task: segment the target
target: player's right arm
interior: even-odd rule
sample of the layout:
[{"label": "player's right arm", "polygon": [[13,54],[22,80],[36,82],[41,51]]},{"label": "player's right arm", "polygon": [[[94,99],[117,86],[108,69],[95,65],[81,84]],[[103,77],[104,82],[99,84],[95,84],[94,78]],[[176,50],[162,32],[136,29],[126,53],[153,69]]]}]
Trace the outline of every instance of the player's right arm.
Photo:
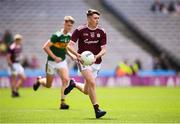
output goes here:
[{"label": "player's right arm", "polygon": [[82,58],[81,60],[81,55],[80,54],[76,52],[75,47],[74,49],[75,42],[71,40],[68,44],[67,46],[67,50],[71,53],[76,56],[76,59],[82,63],[83,63]]},{"label": "player's right arm", "polygon": [[6,56],[7,62],[10,68],[13,70],[13,66],[12,65],[13,63],[11,59],[12,53],[12,51],[10,47],[8,47],[8,52]]},{"label": "player's right arm", "polygon": [[50,48],[53,44],[49,39],[43,46],[44,51],[55,60],[55,62],[59,63],[62,59],[61,58],[56,56],[57,55],[54,55]]},{"label": "player's right arm", "polygon": [[80,54],[76,52],[75,47],[74,49],[75,42],[73,42],[72,40],[68,43],[67,48],[67,50],[71,53],[77,57],[81,55]]},{"label": "player's right arm", "polygon": [[7,59],[8,64],[11,69],[13,69],[12,64],[11,58],[11,54],[9,52],[6,57]]},{"label": "player's right arm", "polygon": [[77,28],[75,31],[74,29],[74,33],[73,31],[71,39],[67,46],[67,50],[71,53],[76,56],[76,59],[82,63],[84,62],[81,60],[81,55],[77,52],[76,51],[74,47],[75,43],[78,41],[80,34],[79,30]]},{"label": "player's right arm", "polygon": [[73,54],[67,49],[66,48],[67,52],[67,56],[68,54],[70,58],[75,61],[76,59],[77,61],[77,57]]}]

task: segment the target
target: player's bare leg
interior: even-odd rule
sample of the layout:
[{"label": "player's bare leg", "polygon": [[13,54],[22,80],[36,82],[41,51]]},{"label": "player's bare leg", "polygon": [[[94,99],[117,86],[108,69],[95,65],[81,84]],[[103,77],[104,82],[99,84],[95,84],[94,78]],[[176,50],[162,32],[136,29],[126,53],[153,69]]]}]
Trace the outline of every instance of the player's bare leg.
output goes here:
[{"label": "player's bare leg", "polygon": [[[77,83],[75,83],[75,87],[79,90],[85,94],[89,95],[89,96],[91,100],[92,104],[97,104],[96,95],[95,86],[96,88],[95,80],[91,71],[87,69],[85,70],[84,70],[81,72],[83,76],[85,79],[85,84]],[[70,93],[68,92],[66,93],[65,91],[65,94]]]},{"label": "player's bare leg", "polygon": [[15,86],[16,88],[16,75],[12,75],[11,78],[11,85],[12,91],[15,91],[16,90]]},{"label": "player's bare leg", "polygon": [[12,75],[11,78],[11,85],[12,93],[12,97],[18,97],[19,95],[16,88],[16,83],[17,75]]},{"label": "player's bare leg", "polygon": [[40,86],[41,85],[47,88],[49,88],[53,85],[52,84],[54,77],[54,75],[46,74],[46,78],[44,78],[38,77],[36,82],[33,86],[34,91],[38,90],[38,89]]},{"label": "player's bare leg", "polygon": [[93,105],[95,104],[99,104],[97,102],[96,94],[96,90],[95,92],[96,87],[95,78],[93,76],[92,72],[90,70],[86,69],[86,70],[81,71],[82,74],[85,79],[86,82],[84,86],[84,91],[88,91],[88,94]]},{"label": "player's bare leg", "polygon": [[69,104],[68,106],[65,102],[65,97],[67,96],[64,95],[64,91],[67,86],[70,79],[69,78],[69,73],[67,69],[65,68],[60,68],[58,71],[59,76],[60,76],[62,81],[61,94],[61,100],[60,109],[69,109]]},{"label": "player's bare leg", "polygon": [[96,86],[95,77],[93,75],[92,71],[87,69],[82,71],[81,72],[86,81],[85,86],[84,88],[88,88],[84,90],[88,90],[88,94],[90,98],[91,102],[93,105],[95,111],[96,117],[97,118],[99,118],[105,115],[106,113],[105,111],[101,111],[99,108],[99,105],[97,101],[96,90]]},{"label": "player's bare leg", "polygon": [[93,75],[91,70],[86,69],[86,70],[81,71],[82,74],[85,79],[85,82],[87,83],[83,84],[72,82],[70,82],[69,86],[66,88],[64,93],[67,94],[74,88],[72,87],[75,87],[85,94],[88,94],[90,98],[92,104],[94,108],[96,116],[96,118],[99,118],[105,115],[106,113],[105,111],[101,111],[99,108],[99,105],[97,101],[96,92],[96,84],[95,79]]},{"label": "player's bare leg", "polygon": [[[87,83],[83,83],[85,84],[77,82],[76,81],[75,86],[76,88],[83,93],[87,95],[88,95],[88,87]],[[85,80],[84,82],[86,82]]]},{"label": "player's bare leg", "polygon": [[22,84],[26,78],[23,74],[19,74],[18,76],[19,78],[16,85],[16,90],[18,90],[22,85]]}]

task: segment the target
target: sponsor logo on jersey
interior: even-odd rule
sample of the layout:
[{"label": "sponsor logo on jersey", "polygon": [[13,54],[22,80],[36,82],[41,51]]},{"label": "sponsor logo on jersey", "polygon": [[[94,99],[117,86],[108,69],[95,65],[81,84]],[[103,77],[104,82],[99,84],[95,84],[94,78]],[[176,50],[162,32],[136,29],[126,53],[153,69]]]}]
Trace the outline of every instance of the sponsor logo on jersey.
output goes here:
[{"label": "sponsor logo on jersey", "polygon": [[85,41],[84,39],[84,43],[91,44],[95,44],[99,42],[99,40],[91,41],[90,42],[87,38]]},{"label": "sponsor logo on jersey", "polygon": [[95,37],[95,33],[94,32],[90,32],[91,37]]}]

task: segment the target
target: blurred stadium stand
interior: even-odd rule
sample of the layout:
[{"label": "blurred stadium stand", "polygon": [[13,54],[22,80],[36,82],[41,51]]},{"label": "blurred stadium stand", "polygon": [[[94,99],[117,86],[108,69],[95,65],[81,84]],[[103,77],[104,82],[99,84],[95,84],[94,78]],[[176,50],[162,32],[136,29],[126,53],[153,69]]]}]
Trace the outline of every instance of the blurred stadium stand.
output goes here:
[{"label": "blurred stadium stand", "polygon": [[[3,33],[7,29],[11,30],[13,34],[18,33],[22,34],[24,37],[24,55],[29,56],[33,54],[37,55],[43,68],[46,61],[46,55],[42,49],[43,43],[50,37],[52,33],[60,29],[64,15],[71,15],[75,17],[76,21],[75,27],[81,24],[84,24],[86,20],[85,11],[90,8],[94,8],[86,3],[88,1],[78,0],[2,0],[0,2],[0,32]],[[151,67],[149,63],[152,61],[151,55],[130,39],[122,34],[122,32],[118,31],[115,27],[114,28],[110,22],[103,18],[102,17],[101,21],[101,25],[106,29],[108,36],[108,50],[107,54],[104,58],[103,69],[110,69],[110,70],[114,69],[117,64],[120,60],[128,59],[129,61],[133,61],[136,59],[140,59],[143,64],[143,68],[150,69]],[[103,17],[103,12],[101,16]],[[2,62],[0,60],[0,65]]]},{"label": "blurred stadium stand", "polygon": [[[103,0],[102,3],[117,16],[118,16],[121,21],[124,21],[124,23],[141,37],[144,38],[144,41],[147,41],[146,44],[153,49],[155,53],[152,53],[158,55],[162,53],[168,54],[167,55],[167,60],[168,58],[171,62],[171,63],[176,69],[180,69],[180,20],[180,16],[178,15],[176,16],[168,14],[157,13],[153,13],[149,10],[154,0]],[[162,2],[167,3],[174,0],[162,0]]]}]

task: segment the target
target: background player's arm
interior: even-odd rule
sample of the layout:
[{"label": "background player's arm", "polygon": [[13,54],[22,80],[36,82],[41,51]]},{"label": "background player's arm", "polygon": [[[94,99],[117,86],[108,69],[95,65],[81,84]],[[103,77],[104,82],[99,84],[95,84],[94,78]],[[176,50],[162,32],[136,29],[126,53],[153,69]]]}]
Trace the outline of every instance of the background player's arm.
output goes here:
[{"label": "background player's arm", "polygon": [[12,69],[12,66],[11,55],[12,54],[8,53],[6,59],[7,57],[7,61],[10,68]]},{"label": "background player's arm", "polygon": [[54,59],[57,63],[61,61],[62,59],[59,57],[58,57],[55,55],[53,53],[50,49],[50,48],[53,44],[52,41],[51,43],[49,39],[44,45],[43,48],[46,53]]}]

